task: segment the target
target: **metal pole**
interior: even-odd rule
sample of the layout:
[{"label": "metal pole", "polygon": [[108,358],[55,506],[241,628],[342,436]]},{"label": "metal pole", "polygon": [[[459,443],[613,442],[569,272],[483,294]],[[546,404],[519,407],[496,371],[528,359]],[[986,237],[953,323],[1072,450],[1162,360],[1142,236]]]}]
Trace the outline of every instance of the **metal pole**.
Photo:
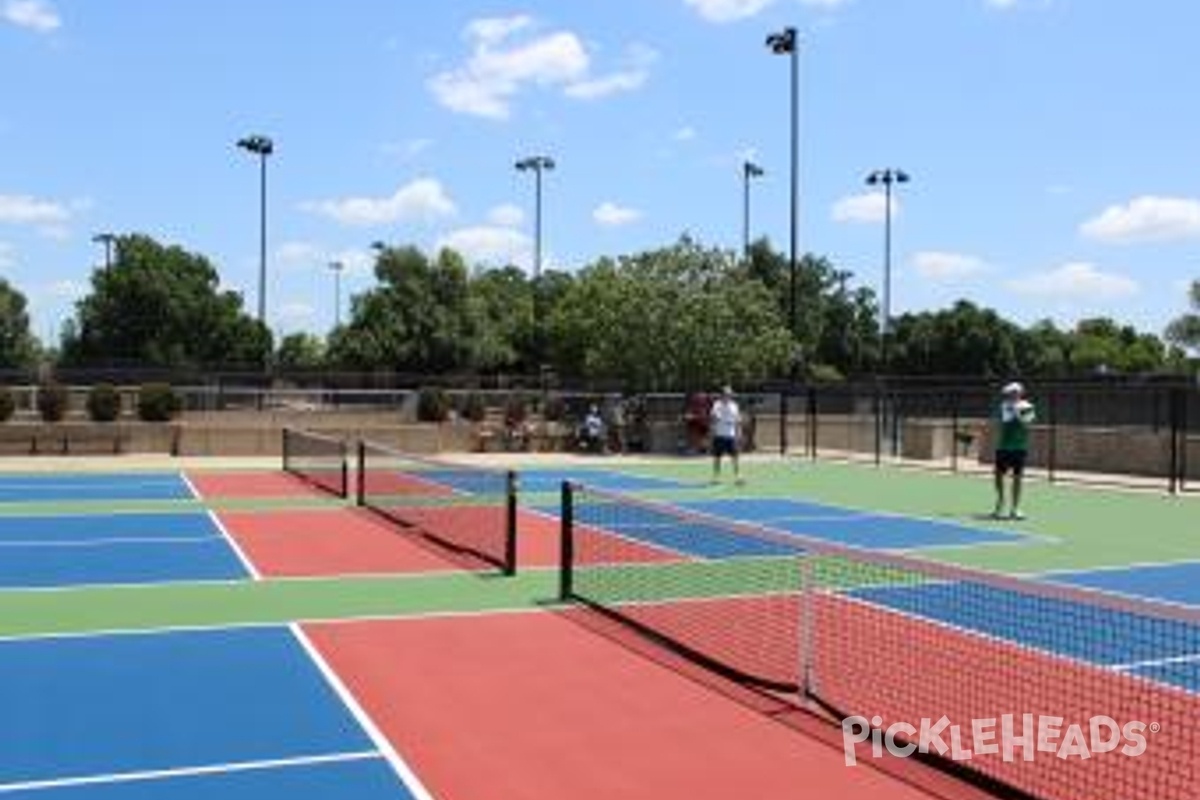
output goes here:
[{"label": "metal pole", "polygon": [[335,328],[341,328],[341,269],[340,265],[334,270],[335,280]]},{"label": "metal pole", "polygon": [[790,323],[793,337],[798,337],[797,299],[799,185],[799,43],[794,31],[791,55],[791,214],[790,237]]},{"label": "metal pole", "polygon": [[536,188],[535,213],[535,253],[534,276],[535,280],[541,278],[542,262],[542,168],[539,162],[535,167],[535,184]]},{"label": "metal pole", "polygon": [[884,270],[883,305],[883,317],[881,327],[881,361],[883,374],[887,374],[890,367],[891,288],[892,214],[892,180],[890,176],[884,178],[885,192],[885,237]]},{"label": "metal pole", "polygon": [[748,162],[743,168],[744,186],[743,209],[743,255],[746,262],[748,263],[750,259],[750,186],[751,176]]},{"label": "metal pole", "polygon": [[258,318],[260,323],[266,325],[266,282],[267,260],[267,154],[264,152],[260,154],[260,262],[259,281]]}]

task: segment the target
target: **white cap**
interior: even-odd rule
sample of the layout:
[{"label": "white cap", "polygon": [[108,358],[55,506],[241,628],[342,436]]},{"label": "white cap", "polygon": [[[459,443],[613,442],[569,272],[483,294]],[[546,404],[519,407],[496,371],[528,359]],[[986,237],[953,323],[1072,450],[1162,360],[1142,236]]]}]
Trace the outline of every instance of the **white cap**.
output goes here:
[{"label": "white cap", "polygon": [[1012,382],[1004,386],[1001,393],[1004,395],[1024,395],[1024,386],[1019,382]]}]

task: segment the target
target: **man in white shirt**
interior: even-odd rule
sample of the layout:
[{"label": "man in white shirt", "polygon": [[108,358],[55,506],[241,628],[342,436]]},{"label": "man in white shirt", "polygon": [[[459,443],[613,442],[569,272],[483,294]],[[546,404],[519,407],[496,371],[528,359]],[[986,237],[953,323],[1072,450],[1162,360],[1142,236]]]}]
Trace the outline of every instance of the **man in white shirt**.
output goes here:
[{"label": "man in white shirt", "polygon": [[742,420],[740,409],[734,397],[732,388],[727,386],[713,405],[710,413],[712,436],[712,451],[714,460],[713,473],[714,483],[720,480],[722,456],[728,455],[732,461],[735,479],[740,486],[741,482],[739,460],[739,443]]}]

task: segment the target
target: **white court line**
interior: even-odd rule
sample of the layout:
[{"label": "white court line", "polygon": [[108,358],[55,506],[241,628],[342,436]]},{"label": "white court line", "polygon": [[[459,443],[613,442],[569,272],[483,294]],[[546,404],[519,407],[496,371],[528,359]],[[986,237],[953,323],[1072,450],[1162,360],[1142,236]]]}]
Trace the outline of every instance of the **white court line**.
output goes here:
[{"label": "white court line", "polygon": [[374,751],[360,751],[288,758],[228,763],[223,764],[128,772],[9,783],[0,785],[0,794],[27,791],[36,791],[76,787],[119,784],[198,776],[221,775],[295,767],[344,763],[382,759],[384,754]]},{"label": "white court line", "polygon": [[1171,657],[1134,662],[1123,664],[1112,665],[1111,669],[1118,671],[1134,671],[1156,667],[1195,662],[1200,663],[1200,652],[1188,655]]},{"label": "white court line", "polygon": [[214,535],[195,537],[124,537],[72,540],[0,540],[0,549],[9,548],[79,548],[146,544],[155,545],[194,544],[221,541],[222,537]]},{"label": "white court line", "polygon": [[[207,509],[206,515],[211,523],[219,532],[252,580],[257,581],[262,579],[262,575],[221,521],[215,510]],[[197,502],[203,502],[203,498],[195,486],[184,472],[180,472],[179,477]]]},{"label": "white court line", "polygon": [[433,795],[427,790],[407,763],[369,716],[354,696],[303,631],[298,624],[292,623],[288,628],[325,678],[329,685],[338,696],[380,752],[385,757],[404,785],[415,800],[434,800]]}]

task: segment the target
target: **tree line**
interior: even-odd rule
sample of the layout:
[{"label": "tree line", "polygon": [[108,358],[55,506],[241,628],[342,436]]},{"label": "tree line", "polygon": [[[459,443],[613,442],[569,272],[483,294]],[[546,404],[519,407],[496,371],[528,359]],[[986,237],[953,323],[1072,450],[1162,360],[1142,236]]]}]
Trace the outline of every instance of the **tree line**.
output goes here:
[{"label": "tree line", "polygon": [[787,258],[762,239],[744,257],[684,237],[669,246],[625,256],[601,258],[573,273],[550,271],[535,279],[516,267],[477,269],[450,248],[430,255],[411,245],[378,248],[372,287],[352,298],[348,320],[326,336],[295,332],[274,343],[271,332],[247,313],[241,295],[221,288],[218,268],[204,256],[136,234],[118,239],[111,267],[97,269],[57,343],[39,343],[30,331],[27,301],[17,289],[0,278],[0,369],[26,368],[48,360],[66,368],[148,367],[191,370],[268,367],[280,373],[324,370],[421,374],[535,374],[546,369],[568,378],[618,382],[635,390],[675,389],[727,382],[750,384],[791,377],[830,380],[887,372],[903,375],[1068,377],[1099,372],[1146,373],[1185,370],[1188,350],[1200,348],[1200,280],[1190,289],[1190,311],[1171,324],[1163,337],[1104,318],[1086,320],[1067,330],[1045,320],[1025,328],[967,300],[941,310],[902,314],[893,321],[887,343],[881,341],[877,295],[827,259],[806,255],[797,272],[795,329],[791,317],[791,276]]}]

